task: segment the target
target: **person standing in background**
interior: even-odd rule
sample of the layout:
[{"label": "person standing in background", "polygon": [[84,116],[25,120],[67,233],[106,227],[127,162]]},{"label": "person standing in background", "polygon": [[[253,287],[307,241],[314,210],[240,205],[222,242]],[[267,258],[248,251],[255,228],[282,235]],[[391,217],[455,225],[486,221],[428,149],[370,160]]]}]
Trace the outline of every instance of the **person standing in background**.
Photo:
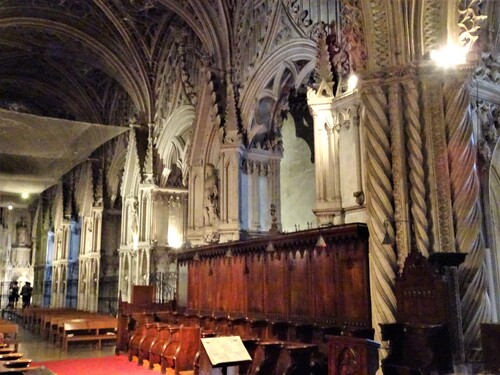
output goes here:
[{"label": "person standing in background", "polygon": [[32,294],[32,289],[30,282],[25,282],[25,284],[22,288],[21,290],[22,304],[22,308],[29,307],[30,305],[31,298]]},{"label": "person standing in background", "polygon": [[16,281],[12,281],[10,284],[9,303],[8,307],[15,308],[17,304],[17,302],[19,298],[19,289],[18,282]]}]

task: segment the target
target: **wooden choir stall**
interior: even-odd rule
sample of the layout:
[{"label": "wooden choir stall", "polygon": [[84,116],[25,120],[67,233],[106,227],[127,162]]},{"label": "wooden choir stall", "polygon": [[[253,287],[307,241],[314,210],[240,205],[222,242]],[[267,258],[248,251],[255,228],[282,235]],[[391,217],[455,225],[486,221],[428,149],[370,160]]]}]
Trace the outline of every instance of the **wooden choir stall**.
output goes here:
[{"label": "wooden choir stall", "polygon": [[[341,338],[358,337],[369,348],[379,347],[373,340],[373,330],[371,326],[371,315],[368,256],[368,230],[365,224],[348,224],[279,235],[253,240],[207,246],[178,255],[179,272],[178,311],[197,318],[203,331],[216,331],[217,335],[239,335],[248,348],[253,360],[246,373],[253,374],[264,374],[272,368],[280,373],[301,374],[313,365],[315,373],[327,373],[330,347],[327,336],[334,335]],[[355,358],[362,363],[378,363],[378,351],[368,350],[355,354],[369,356],[370,360]],[[325,242],[318,241],[320,236]],[[372,373],[363,369],[365,374]]]},{"label": "wooden choir stall", "polygon": [[[378,344],[372,341],[368,254],[368,230],[366,224],[347,224],[287,234],[280,234],[263,238],[198,247],[177,254],[178,268],[177,300],[171,304],[137,303],[120,303],[117,352],[127,352],[130,359],[137,356],[139,364],[144,360],[160,364],[163,373],[168,366],[174,368],[177,375],[189,370],[196,374],[228,374],[233,373],[259,375],[282,373],[301,375],[310,372],[317,374],[340,374],[346,351],[338,348],[352,347],[353,339],[361,350],[351,351],[349,359],[361,364],[361,374],[372,374],[374,365],[378,368]],[[212,363],[203,343],[206,338],[230,338],[219,342],[239,339],[251,360]],[[217,339],[205,341],[217,346]]]},{"label": "wooden choir stall", "polygon": [[453,371],[453,357],[458,358],[463,355],[463,344],[460,339],[461,323],[456,317],[460,317],[458,287],[456,283],[456,269],[465,258],[466,254],[462,253],[436,253],[432,255],[428,259],[418,252],[411,252],[406,260],[402,275],[397,277],[395,286],[397,303],[397,322],[381,325],[382,339],[389,342],[389,355],[381,362],[384,375],[410,374],[447,374]]}]

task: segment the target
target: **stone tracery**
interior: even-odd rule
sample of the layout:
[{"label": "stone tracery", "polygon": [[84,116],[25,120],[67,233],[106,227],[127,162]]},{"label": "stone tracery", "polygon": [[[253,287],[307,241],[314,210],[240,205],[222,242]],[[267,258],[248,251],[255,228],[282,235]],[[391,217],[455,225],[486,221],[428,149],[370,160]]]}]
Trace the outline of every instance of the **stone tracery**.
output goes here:
[{"label": "stone tracery", "polygon": [[[220,1],[215,7],[203,1],[103,2],[34,2],[39,16],[14,28],[6,24],[15,19],[2,15],[0,28],[9,32],[20,31],[13,43],[34,34],[45,48],[54,43],[48,65],[64,76],[62,84],[49,87],[40,84],[32,97],[51,94],[72,82],[76,93],[61,90],[60,114],[125,124],[125,118],[135,112],[126,151],[124,136],[117,144],[117,155],[109,152],[99,176],[77,194],[83,224],[79,290],[88,290],[100,271],[98,233],[108,224],[102,217],[113,210],[120,229],[118,287],[124,300],[130,299],[130,285],[149,282],[152,254],[170,251],[172,241],[161,237],[159,228],[186,226],[177,233],[185,244],[238,240],[241,234],[266,234],[272,224],[281,227],[280,162],[288,153],[281,134],[291,90],[304,92],[316,67],[318,44],[325,32],[331,32],[330,59],[338,76],[325,81],[309,104],[320,124],[326,153],[315,152],[315,164],[320,165],[323,156],[332,163],[316,174],[316,183],[331,186],[324,193],[330,207],[316,211],[325,223],[358,220],[367,221],[371,233],[373,324],[393,321],[396,309],[393,288],[394,279],[414,239],[416,248],[425,255],[438,251],[471,251],[468,267],[461,271],[467,346],[477,342],[479,321],[490,319],[487,293],[484,286],[482,217],[478,180],[474,173],[476,150],[469,142],[473,136],[467,116],[469,93],[462,87],[447,86],[454,78],[430,68],[427,53],[446,39],[441,17],[446,7],[442,1],[426,1],[422,9],[412,0],[397,8],[387,1],[346,0],[339,3],[342,19],[323,19],[319,1],[239,2]],[[53,211],[56,240],[52,285],[56,305],[64,302],[67,252],[62,240],[66,207],[59,207]],[[457,28],[464,43],[479,39],[477,26],[484,22],[481,9],[473,2],[461,2]],[[482,120],[479,133],[481,162],[487,165],[497,142],[498,120]],[[485,63],[476,69],[481,79],[480,97],[484,97],[491,84],[498,84],[497,61],[492,55],[483,55]],[[356,94],[341,89],[349,73],[358,73],[363,83]],[[79,56],[97,57],[96,62],[78,61],[69,70],[66,55],[79,49]],[[388,229],[396,241],[396,247],[381,245],[387,218],[397,222]],[[476,99],[483,117],[492,117],[496,103]],[[206,168],[218,171],[218,182],[206,181]],[[80,30],[69,21],[76,11],[82,11]],[[97,309],[97,297],[80,302],[88,309]],[[353,155],[350,165],[355,172],[338,175]],[[329,101],[323,109],[315,105],[322,100]],[[411,40],[404,42],[394,35],[404,35]],[[26,2],[11,10],[20,13]],[[42,102],[45,111],[55,102]],[[397,22],[387,22],[396,13]],[[66,193],[57,192],[60,201]],[[412,221],[412,226],[397,221]],[[74,198],[66,197],[64,206]]]}]

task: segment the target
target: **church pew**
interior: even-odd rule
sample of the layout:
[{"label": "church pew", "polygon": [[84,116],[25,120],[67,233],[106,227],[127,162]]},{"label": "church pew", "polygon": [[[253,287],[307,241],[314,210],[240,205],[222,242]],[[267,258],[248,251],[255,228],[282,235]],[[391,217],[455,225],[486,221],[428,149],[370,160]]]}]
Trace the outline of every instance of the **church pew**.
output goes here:
[{"label": "church pew", "polygon": [[61,328],[61,333],[65,321],[77,319],[81,319],[104,318],[104,316],[99,314],[87,312],[78,312],[76,313],[71,313],[60,315],[55,315],[49,316],[46,320],[43,335],[41,335],[49,340],[49,341],[57,343],[58,336],[60,335],[59,328]]},{"label": "church pew", "polygon": [[69,309],[63,308],[61,309],[55,309],[51,310],[43,311],[37,314],[37,318],[35,324],[35,331],[45,338],[48,337],[48,333],[50,330],[49,322],[52,316],[60,316],[69,315],[77,313],[77,309]]},{"label": "church pew", "polygon": [[[168,325],[168,327],[160,331],[156,339],[152,342],[149,354],[149,367],[151,370],[154,366],[154,364],[160,364],[161,366],[162,356],[173,357],[179,341],[179,334],[180,326],[176,324]],[[173,367],[173,363],[169,363],[169,367]]]},{"label": "church pew", "polygon": [[164,375],[166,373],[166,369],[170,361],[172,361],[175,373],[177,375],[184,371],[193,370],[195,358],[199,350],[201,337],[201,330],[199,326],[181,326],[179,330],[178,341],[175,352],[172,356],[168,353],[165,352],[161,361],[161,371]]},{"label": "church pew", "polygon": [[168,331],[169,324],[165,323],[153,322],[155,323],[148,323],[146,333],[142,340],[139,342],[138,351],[137,358],[138,356],[138,364],[141,365],[143,364],[144,360],[150,360],[150,352],[152,344],[160,337],[162,331]]},{"label": "church pew", "polygon": [[63,350],[67,351],[69,342],[76,342],[97,341],[98,349],[99,351],[101,349],[102,341],[116,340],[117,336],[116,334],[117,324],[116,318],[109,318],[105,319],[99,318],[101,319],[95,319],[79,320],[75,322],[67,321],[64,324],[64,329],[62,341]]},{"label": "church pew", "polygon": [[251,375],[263,375],[274,374],[279,358],[281,351],[283,347],[283,342],[277,341],[268,341],[264,342],[260,342],[256,350],[249,373]]},{"label": "church pew", "polygon": [[16,351],[17,351],[19,342],[18,341],[18,332],[19,328],[18,325],[9,321],[5,320],[1,319],[3,320],[0,320],[0,331],[4,336],[4,337],[3,341],[8,344],[13,344]]},{"label": "church pew", "polygon": [[144,338],[146,337],[149,327],[152,326],[154,327],[155,323],[150,321],[148,316],[142,314],[137,317],[136,323],[137,325],[132,334],[129,341],[128,346],[128,360],[131,362],[134,356],[139,357],[139,351],[140,345]]},{"label": "church pew", "polygon": [[115,354],[119,355],[120,351],[124,352],[129,353],[130,341],[132,338],[144,328],[144,324],[154,322],[155,318],[154,313],[150,312],[134,312],[128,315],[119,314],[117,318],[118,323],[117,340],[117,344],[115,350]]},{"label": "church pew", "polygon": [[64,323],[68,321],[73,322],[80,320],[100,320],[117,319],[114,317],[109,316],[111,315],[106,315],[88,312],[85,312],[82,314],[69,315],[55,318],[54,316],[51,320],[51,329],[49,333],[49,340],[57,345],[62,345],[62,339],[64,328]]}]

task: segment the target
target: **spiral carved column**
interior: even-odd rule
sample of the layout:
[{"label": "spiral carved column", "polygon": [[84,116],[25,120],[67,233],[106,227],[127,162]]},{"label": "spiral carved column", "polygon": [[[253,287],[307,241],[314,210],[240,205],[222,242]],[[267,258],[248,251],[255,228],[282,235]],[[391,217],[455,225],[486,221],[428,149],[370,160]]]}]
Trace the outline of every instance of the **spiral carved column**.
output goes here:
[{"label": "spiral carved column", "polygon": [[482,215],[480,203],[480,185],[476,167],[476,151],[472,139],[472,127],[468,114],[469,98],[468,85],[460,82],[453,82],[444,87],[445,119],[447,128],[448,148],[452,197],[452,205],[455,229],[455,239],[457,251],[469,253],[459,271],[459,278],[462,300],[461,300],[464,330],[465,347],[471,355],[471,349],[480,345],[480,322],[491,322],[491,309],[487,290],[484,259],[484,240],[482,232]]},{"label": "spiral carved column", "polygon": [[424,160],[422,152],[423,144],[421,134],[421,124],[419,118],[420,112],[418,91],[414,80],[410,80],[403,82],[404,88],[403,92],[404,114],[404,120],[406,124],[407,148],[410,187],[411,207],[411,214],[415,239],[415,243],[416,249],[425,256],[428,256],[429,243],[427,211],[425,198],[424,169]]},{"label": "spiral carved column", "polygon": [[370,233],[370,264],[372,307],[372,319],[376,332],[376,340],[380,341],[380,332],[378,328],[380,323],[395,322],[396,302],[394,290],[394,285],[397,268],[397,256],[392,246],[383,245],[382,242],[385,234],[384,221],[393,217],[393,213],[390,152],[390,144],[389,140],[390,128],[387,116],[387,99],[385,94],[379,86],[372,86],[361,96],[364,107],[362,119],[366,132],[367,192],[368,225]]}]

